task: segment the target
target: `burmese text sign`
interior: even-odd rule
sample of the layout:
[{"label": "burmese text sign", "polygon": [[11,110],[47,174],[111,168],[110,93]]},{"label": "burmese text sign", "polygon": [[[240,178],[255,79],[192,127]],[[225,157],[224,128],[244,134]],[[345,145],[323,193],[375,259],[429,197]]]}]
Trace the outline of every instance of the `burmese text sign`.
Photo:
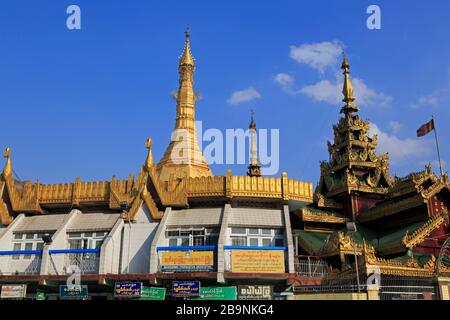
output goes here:
[{"label": "burmese text sign", "polygon": [[18,299],[25,298],[26,296],[26,292],[27,286],[25,285],[3,285],[1,288],[1,292],[0,297],[3,299]]},{"label": "burmese text sign", "polygon": [[139,297],[141,296],[142,288],[142,283],[140,282],[116,282],[115,285],[115,289],[114,296],[117,297]]},{"label": "burmese text sign", "polygon": [[234,249],[231,253],[231,264],[232,272],[243,273],[285,273],[285,263],[284,250],[248,250]]},{"label": "burmese text sign", "polygon": [[240,285],[242,286],[238,286],[238,290],[237,297],[238,295],[238,300],[271,300],[273,296],[273,287],[271,286],[257,285]]},{"label": "burmese text sign", "polygon": [[214,267],[214,251],[162,251],[161,266],[161,270],[164,272],[180,272],[187,271],[185,272],[206,271],[213,271]]},{"label": "burmese text sign", "polygon": [[193,298],[193,300],[236,300],[237,298],[237,288],[235,287],[201,287],[200,289],[200,293],[198,297]]},{"label": "burmese text sign", "polygon": [[165,300],[165,296],[166,290],[165,288],[149,287],[142,287],[141,297],[137,300]]},{"label": "burmese text sign", "polygon": [[60,285],[59,290],[60,288],[60,298],[66,300],[77,300],[88,299],[88,286],[84,285]]},{"label": "burmese text sign", "polygon": [[172,295],[178,297],[184,297],[199,296],[200,290],[200,281],[174,281],[172,284]]}]

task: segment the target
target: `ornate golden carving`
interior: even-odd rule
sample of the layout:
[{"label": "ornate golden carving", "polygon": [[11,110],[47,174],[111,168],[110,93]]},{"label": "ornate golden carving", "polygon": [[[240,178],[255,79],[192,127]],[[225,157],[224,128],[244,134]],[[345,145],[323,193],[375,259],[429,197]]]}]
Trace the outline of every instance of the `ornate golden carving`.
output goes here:
[{"label": "ornate golden carving", "polygon": [[407,231],[404,237],[403,236],[402,242],[406,248],[412,248],[421,243],[430,235],[430,233],[440,226],[441,226],[444,221],[448,219],[448,212],[444,209],[440,214],[433,217],[421,227],[417,230],[410,236]]}]

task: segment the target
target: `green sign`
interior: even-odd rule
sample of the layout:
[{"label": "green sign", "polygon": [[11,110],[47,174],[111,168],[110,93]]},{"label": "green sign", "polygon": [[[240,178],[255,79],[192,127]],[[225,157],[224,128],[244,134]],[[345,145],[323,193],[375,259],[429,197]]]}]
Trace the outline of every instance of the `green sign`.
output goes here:
[{"label": "green sign", "polygon": [[36,300],[44,300],[46,299],[45,294],[44,292],[37,292],[36,295]]},{"label": "green sign", "polygon": [[201,287],[199,297],[192,298],[192,300],[236,300],[237,298],[237,291],[236,287]]},{"label": "green sign", "polygon": [[166,290],[165,288],[147,287],[142,287],[141,296],[138,300],[165,300],[165,294]]}]

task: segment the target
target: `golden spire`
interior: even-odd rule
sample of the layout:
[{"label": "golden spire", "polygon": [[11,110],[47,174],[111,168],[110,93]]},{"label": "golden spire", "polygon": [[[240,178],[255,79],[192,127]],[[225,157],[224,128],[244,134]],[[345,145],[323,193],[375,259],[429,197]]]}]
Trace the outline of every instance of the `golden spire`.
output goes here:
[{"label": "golden spire", "polygon": [[196,97],[193,87],[193,80],[195,68],[193,59],[190,48],[190,33],[186,30],[186,38],[184,50],[179,62],[179,87],[176,96],[177,101],[175,126],[171,137],[171,141],[157,167],[158,174],[163,181],[167,181],[171,175],[175,178],[195,177],[204,176],[212,176],[212,172],[203,157],[197,138],[197,130],[195,124],[195,109]]},{"label": "golden spire", "polygon": [[152,139],[150,138],[149,137],[146,141],[145,145],[148,150],[148,152],[146,160],[144,167],[147,171],[148,170],[153,166],[153,162],[152,145]]},{"label": "golden spire", "polygon": [[190,49],[190,34],[189,27],[188,27],[185,32],[185,45],[184,50],[180,58],[179,63],[180,66],[185,65],[195,66],[195,62]]},{"label": "golden spire", "polygon": [[3,155],[6,159],[6,163],[2,174],[4,178],[8,177],[12,175],[12,168],[10,156],[10,149],[11,148],[7,147],[4,152]]},{"label": "golden spire", "polygon": [[343,89],[342,92],[344,96],[344,98],[345,99],[341,100],[347,104],[341,109],[341,113],[345,113],[346,114],[359,111],[359,107],[355,104],[352,102],[356,99],[353,95],[353,87],[350,78],[350,70],[349,72],[350,67],[349,62],[344,53],[343,54],[343,61],[341,67],[343,69],[344,79]]}]

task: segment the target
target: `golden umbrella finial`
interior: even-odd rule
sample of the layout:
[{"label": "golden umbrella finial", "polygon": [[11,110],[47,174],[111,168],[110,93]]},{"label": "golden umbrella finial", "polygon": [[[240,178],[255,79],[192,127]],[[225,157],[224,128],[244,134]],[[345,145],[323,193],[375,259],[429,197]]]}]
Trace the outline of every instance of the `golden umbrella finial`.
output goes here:
[{"label": "golden umbrella finial", "polygon": [[180,58],[180,63],[179,61],[180,66],[183,65],[189,65],[194,66],[194,59],[191,52],[190,47],[190,28],[188,25],[185,30],[185,45],[183,53],[181,57]]},{"label": "golden umbrella finial", "polygon": [[145,164],[145,168],[148,169],[153,166],[153,162],[152,145],[152,139],[150,138],[149,137],[146,141],[145,145],[148,150],[148,152]]},{"label": "golden umbrella finial", "polygon": [[355,104],[352,102],[356,99],[353,95],[353,87],[350,78],[350,65],[344,51],[342,52],[343,58],[343,59],[341,67],[343,71],[344,77],[344,81],[343,88],[342,92],[344,97],[342,101],[346,103],[346,105],[342,108],[341,112],[348,114],[348,113],[357,112],[360,108]]},{"label": "golden umbrella finial", "polygon": [[11,176],[12,174],[12,169],[10,155],[10,149],[11,148],[7,147],[4,152],[3,155],[6,159],[6,163],[4,168],[3,171],[3,175],[4,177]]}]

